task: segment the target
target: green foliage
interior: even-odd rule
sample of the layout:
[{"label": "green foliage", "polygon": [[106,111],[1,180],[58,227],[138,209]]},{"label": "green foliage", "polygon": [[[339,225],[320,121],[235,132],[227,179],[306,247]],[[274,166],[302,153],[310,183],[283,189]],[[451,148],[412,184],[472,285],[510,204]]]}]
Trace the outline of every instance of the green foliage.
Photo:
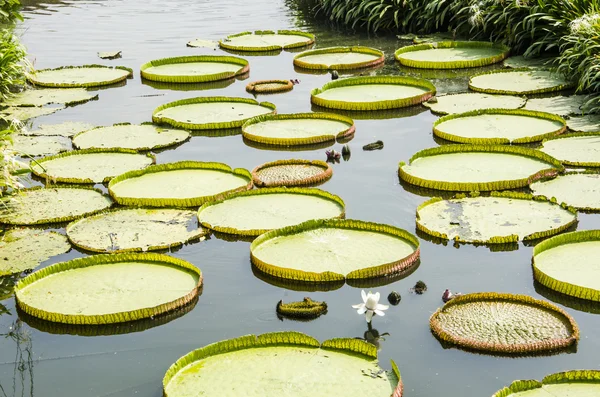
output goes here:
[{"label": "green foliage", "polygon": [[23,19],[20,13],[21,4],[19,0],[0,0],[0,25],[9,25],[17,21],[22,21]]}]

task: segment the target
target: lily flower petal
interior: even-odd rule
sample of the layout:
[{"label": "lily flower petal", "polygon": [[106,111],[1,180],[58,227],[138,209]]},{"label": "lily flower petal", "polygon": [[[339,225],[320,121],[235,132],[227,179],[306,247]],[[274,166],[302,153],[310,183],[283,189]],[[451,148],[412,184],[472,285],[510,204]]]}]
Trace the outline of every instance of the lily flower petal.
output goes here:
[{"label": "lily flower petal", "polygon": [[385,316],[385,313],[383,311],[376,309],[374,311],[376,315],[381,316]]},{"label": "lily flower petal", "polygon": [[376,305],[376,310],[385,310],[389,309],[389,305],[379,304]]},{"label": "lily flower petal", "polygon": [[367,299],[367,295],[365,291],[363,289],[361,292],[361,296],[363,300],[363,303],[366,303]]},{"label": "lily flower petal", "polygon": [[369,309],[366,313],[366,320],[367,322],[371,322],[374,312],[370,310]]}]

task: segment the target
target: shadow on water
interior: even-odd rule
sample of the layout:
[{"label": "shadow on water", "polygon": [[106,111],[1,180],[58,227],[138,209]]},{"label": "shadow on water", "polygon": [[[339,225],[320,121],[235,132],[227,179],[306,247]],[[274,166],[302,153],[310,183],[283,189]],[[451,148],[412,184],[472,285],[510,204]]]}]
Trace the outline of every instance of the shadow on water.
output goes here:
[{"label": "shadow on water", "polygon": [[330,109],[313,104],[311,104],[311,111],[319,113],[334,113],[346,116],[356,120],[376,120],[397,119],[406,118],[418,115],[429,110],[425,107],[419,105],[396,109],[373,111],[352,111],[346,110]]},{"label": "shadow on water", "polygon": [[[238,81],[243,81],[249,78],[249,73],[229,79],[203,83],[170,83],[153,81],[146,79],[141,80],[142,84],[158,90],[181,91],[202,91],[223,89],[228,87]],[[151,96],[157,96],[156,94]]]},{"label": "shadow on water", "polygon": [[551,289],[534,280],[534,288],[536,292],[545,298],[559,304],[575,310],[592,314],[600,314],[600,302],[591,301],[578,298],[567,295]]}]

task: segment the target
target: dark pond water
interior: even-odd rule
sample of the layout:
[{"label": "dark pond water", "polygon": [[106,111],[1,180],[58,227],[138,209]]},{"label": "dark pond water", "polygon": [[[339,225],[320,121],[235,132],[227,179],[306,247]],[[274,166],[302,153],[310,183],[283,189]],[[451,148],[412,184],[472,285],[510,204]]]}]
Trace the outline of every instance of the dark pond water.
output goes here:
[{"label": "dark pond water", "polygon": [[[401,370],[408,397],[458,396],[489,396],[515,379],[540,379],[547,374],[562,370],[600,367],[600,317],[544,292],[534,285],[531,268],[532,247],[520,245],[512,251],[494,252],[485,247],[440,245],[422,239],[422,264],[408,277],[373,289],[385,296],[394,289],[402,294],[402,302],[374,320],[375,329],[391,334],[381,341],[380,362],[389,369],[389,358],[395,359]],[[203,292],[193,310],[167,323],[151,322],[148,329],[120,329],[139,332],[108,336],[76,336],[59,329],[37,329],[35,323],[18,323],[13,297],[1,301],[9,313],[0,313],[0,333],[5,334],[16,326],[20,334],[0,338],[0,396],[87,397],[160,396],[162,375],[176,359],[195,348],[226,338],[284,330],[301,331],[323,340],[334,337],[362,337],[367,327],[364,319],[349,306],[360,302],[360,289],[348,286],[329,292],[294,291],[263,281],[253,273],[249,259],[249,242],[229,242],[213,237],[207,241],[188,245],[171,254],[192,262],[202,270],[206,279]],[[156,87],[141,83],[137,71],[142,63],[159,57],[222,52],[187,48],[184,44],[193,38],[215,39],[244,30],[298,28],[316,33],[319,46],[359,44],[382,48],[386,53],[386,67],[373,73],[402,73],[393,60],[393,50],[404,44],[394,39],[349,35],[309,23],[282,1],[196,0],[107,0],[103,1],[26,1],[25,20],[21,25],[22,38],[37,68],[96,63],[126,65],[136,70],[136,77],[123,86],[99,91],[100,99],[34,120],[34,125],[79,120],[101,125],[123,122],[138,123],[151,120],[152,110],[161,104],[185,97],[208,95],[250,96],[244,90],[247,81],[271,78],[297,78],[302,82],[290,93],[260,98],[276,103],[279,113],[310,111],[309,91],[329,81],[329,75],[300,74],[293,69],[291,52],[274,56],[246,56],[251,65],[250,79],[220,86]],[[509,358],[475,354],[442,346],[429,331],[428,318],[442,303],[440,298],[444,288],[465,292],[491,291],[521,293],[552,300],[566,307],[580,325],[582,338],[576,350],[556,355],[530,358]],[[397,176],[398,161],[406,160],[416,151],[437,145],[430,130],[436,117],[424,108],[416,107],[404,111],[370,115],[372,119],[357,119],[351,160],[334,165],[334,176],[323,188],[344,198],[348,217],[391,224],[414,232],[416,208],[427,196],[401,186]],[[247,146],[239,135],[223,137],[197,136],[183,146],[157,154],[160,163],[182,160],[218,161],[249,169],[264,162],[285,158],[325,159],[324,149],[293,152],[263,150]],[[329,314],[309,323],[278,320],[274,310],[278,300],[300,300],[306,296],[329,303]],[[431,74],[440,92],[466,92],[468,72]],[[96,57],[97,51],[123,50],[123,59],[103,62]],[[598,215],[580,215],[579,230],[598,227]],[[379,138],[385,142],[384,150],[364,153],[360,147]],[[409,289],[419,280],[424,280],[430,289],[423,295],[410,294]],[[74,249],[44,265],[85,255]]]}]

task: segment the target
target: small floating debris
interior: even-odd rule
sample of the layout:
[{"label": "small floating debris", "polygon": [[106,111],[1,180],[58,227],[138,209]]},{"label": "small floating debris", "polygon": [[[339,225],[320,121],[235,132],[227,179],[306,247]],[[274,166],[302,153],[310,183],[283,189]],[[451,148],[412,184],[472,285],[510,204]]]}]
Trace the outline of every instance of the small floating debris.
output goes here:
[{"label": "small floating debris", "polygon": [[446,289],[443,294],[442,297],[443,302],[445,303],[459,296],[462,296],[463,294],[459,292],[460,293],[453,294],[450,289]]},{"label": "small floating debris", "polygon": [[413,292],[419,295],[422,295],[426,290],[427,292],[427,285],[421,280],[418,280],[413,288],[411,288],[411,292]]},{"label": "small floating debris", "polygon": [[395,306],[399,304],[401,300],[401,295],[396,291],[392,291],[388,296],[388,302],[391,304]]},{"label": "small floating debris", "polygon": [[339,75],[337,71],[336,70],[332,70],[331,72],[330,70],[331,79],[333,80],[337,80],[339,77]]},{"label": "small floating debris", "polygon": [[330,162],[338,162],[338,164],[341,157],[341,153],[333,149],[329,150],[326,150],[327,161]]},{"label": "small floating debris", "polygon": [[308,297],[304,297],[303,301],[285,303],[281,300],[277,303],[276,310],[278,315],[291,318],[310,319],[315,319],[327,312],[327,306],[326,302],[314,301]]},{"label": "small floating debris", "polygon": [[379,140],[378,141],[371,143],[368,144],[363,146],[363,150],[370,151],[383,149],[384,145],[383,141]]},{"label": "small floating debris", "polygon": [[97,53],[99,58],[103,59],[107,59],[109,60],[121,58],[122,54],[122,51],[110,51],[106,52],[99,52]]}]

